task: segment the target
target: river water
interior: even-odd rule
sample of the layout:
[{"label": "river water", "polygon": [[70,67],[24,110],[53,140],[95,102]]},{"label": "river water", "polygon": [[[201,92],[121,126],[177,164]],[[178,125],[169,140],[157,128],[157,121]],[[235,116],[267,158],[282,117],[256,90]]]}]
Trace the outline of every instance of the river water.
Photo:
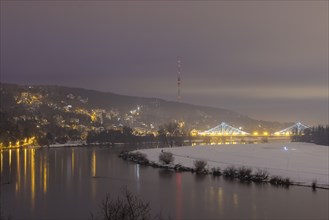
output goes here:
[{"label": "river water", "polygon": [[81,147],[77,148],[35,149],[6,150],[1,152],[1,206],[2,216],[14,219],[89,219],[91,211],[96,214],[101,203],[107,193],[114,197],[118,196],[125,187],[146,202],[150,202],[153,213],[161,213],[166,219],[169,215],[172,219],[328,219],[328,210],[329,190],[318,189],[314,192],[309,187],[293,186],[288,188],[274,187],[268,184],[263,185],[249,184],[226,180],[222,177],[202,176],[190,173],[180,173],[142,166],[121,159],[116,156],[122,147],[111,148],[105,147]]}]

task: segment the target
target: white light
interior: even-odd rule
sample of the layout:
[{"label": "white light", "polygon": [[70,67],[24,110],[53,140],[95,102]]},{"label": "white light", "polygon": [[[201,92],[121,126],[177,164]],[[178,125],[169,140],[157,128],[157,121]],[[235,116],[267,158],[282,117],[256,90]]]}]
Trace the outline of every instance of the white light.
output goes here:
[{"label": "white light", "polygon": [[287,151],[288,151],[288,149],[285,145],[284,147],[284,150]]}]

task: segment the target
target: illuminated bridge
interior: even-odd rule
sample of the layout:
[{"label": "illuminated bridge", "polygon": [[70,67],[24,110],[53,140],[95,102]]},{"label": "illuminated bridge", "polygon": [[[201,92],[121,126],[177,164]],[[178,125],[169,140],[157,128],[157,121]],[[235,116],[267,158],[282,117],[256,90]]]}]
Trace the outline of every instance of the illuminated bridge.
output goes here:
[{"label": "illuminated bridge", "polygon": [[261,133],[256,131],[255,131],[251,134],[234,127],[231,126],[224,122],[222,122],[222,123],[215,127],[208,130],[202,132],[198,132],[197,134],[203,136],[245,136],[252,137],[250,136],[262,137],[273,136],[271,137],[278,136],[276,137],[289,136],[295,134],[302,134],[305,129],[309,128],[309,127],[299,122],[289,127],[271,134],[269,132],[265,131]]},{"label": "illuminated bridge", "polygon": [[206,136],[235,136],[244,135],[248,135],[250,134],[239,129],[233,127],[229,125],[224,122],[221,123],[221,124],[215,127],[203,132],[200,132],[199,135]]},{"label": "illuminated bridge", "polygon": [[294,134],[301,134],[305,129],[309,128],[309,127],[299,122],[297,122],[297,123],[289,127],[279,131],[275,132],[274,135],[282,135],[280,136],[286,135],[288,136]]}]

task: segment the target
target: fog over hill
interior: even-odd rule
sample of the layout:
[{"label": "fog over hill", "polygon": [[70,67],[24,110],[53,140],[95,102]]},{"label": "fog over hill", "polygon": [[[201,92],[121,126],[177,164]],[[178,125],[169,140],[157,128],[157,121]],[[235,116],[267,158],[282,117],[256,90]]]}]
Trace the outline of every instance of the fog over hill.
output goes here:
[{"label": "fog over hill", "polygon": [[[4,116],[8,118],[27,118],[24,116],[37,116],[38,119],[45,119],[45,123],[51,123],[54,117],[58,118],[59,115],[66,120],[78,118],[81,124],[84,119],[80,117],[78,113],[84,112],[90,114],[97,112],[96,116],[102,117],[98,126],[106,127],[124,125],[132,127],[143,127],[146,129],[158,129],[158,126],[173,121],[183,121],[187,130],[193,129],[204,130],[213,127],[223,122],[225,122],[235,127],[239,127],[248,132],[266,130],[272,132],[286,127],[292,123],[284,123],[264,121],[257,120],[230,110],[226,109],[203,106],[164,100],[156,98],[148,98],[129,96],[78,88],[71,88],[59,86],[37,85],[30,86],[26,85],[1,84],[1,111]],[[87,119],[84,123],[89,123]]]}]

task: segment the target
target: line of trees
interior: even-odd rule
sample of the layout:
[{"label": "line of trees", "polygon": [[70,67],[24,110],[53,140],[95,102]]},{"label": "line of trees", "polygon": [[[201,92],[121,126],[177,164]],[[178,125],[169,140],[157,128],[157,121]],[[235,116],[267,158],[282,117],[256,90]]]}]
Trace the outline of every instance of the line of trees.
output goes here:
[{"label": "line of trees", "polygon": [[329,127],[328,125],[326,126],[320,126],[309,128],[304,130],[302,134],[296,134],[292,136],[292,141],[300,142],[304,142],[313,143],[320,145],[325,145],[329,146]]},{"label": "line of trees", "polygon": [[88,132],[86,143],[87,141],[88,145],[90,143],[132,143],[148,141],[155,141],[155,137],[151,134],[143,136],[137,136],[133,134],[133,129],[129,127],[125,126],[120,130],[106,130],[98,132],[92,131]]},{"label": "line of trees", "polygon": [[170,122],[167,124],[162,125],[159,127],[158,134],[158,138],[161,143],[171,147],[175,145],[178,146],[182,146],[183,144],[184,139],[186,139],[188,135],[187,134],[182,125],[181,127],[180,124],[176,122]]},{"label": "line of trees", "polygon": [[87,143],[129,143],[144,142],[157,141],[166,146],[180,146],[183,144],[183,140],[187,137],[186,133],[183,129],[178,123],[174,122],[170,122],[159,127],[158,134],[157,138],[151,134],[144,136],[138,136],[133,134],[133,129],[129,127],[125,126],[119,130],[106,130],[98,132],[94,131],[89,131],[87,137]]}]

